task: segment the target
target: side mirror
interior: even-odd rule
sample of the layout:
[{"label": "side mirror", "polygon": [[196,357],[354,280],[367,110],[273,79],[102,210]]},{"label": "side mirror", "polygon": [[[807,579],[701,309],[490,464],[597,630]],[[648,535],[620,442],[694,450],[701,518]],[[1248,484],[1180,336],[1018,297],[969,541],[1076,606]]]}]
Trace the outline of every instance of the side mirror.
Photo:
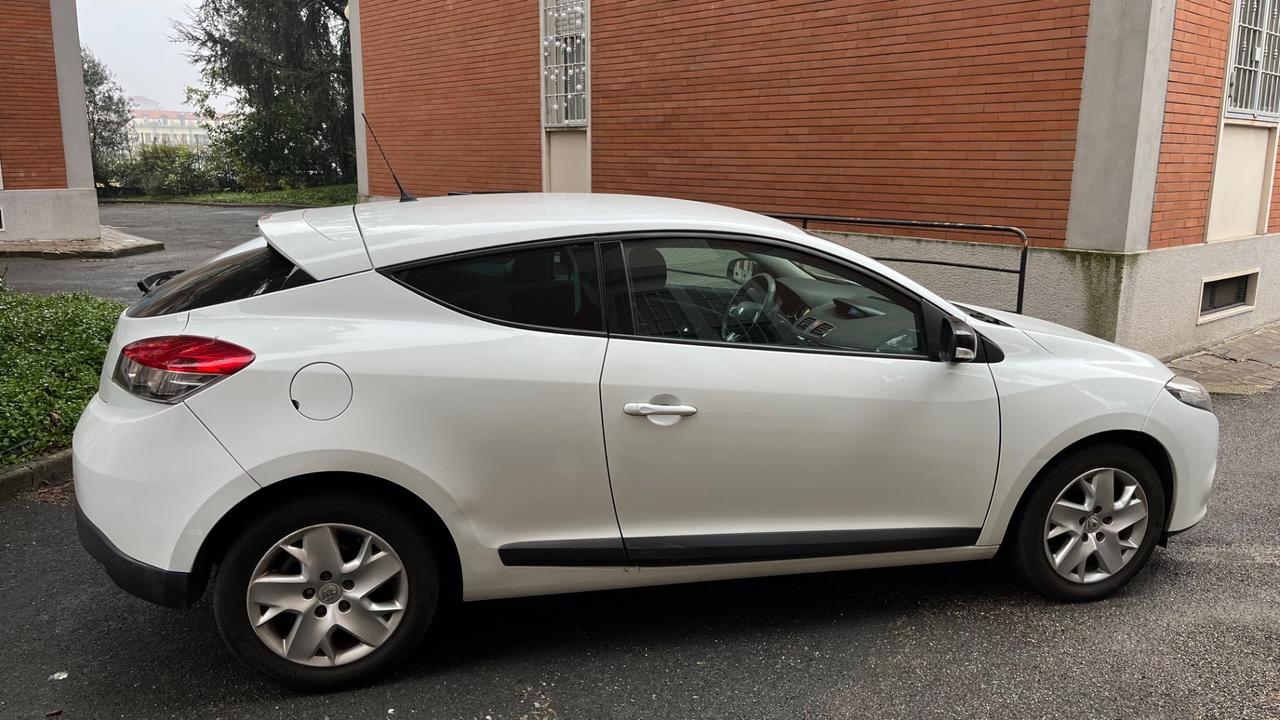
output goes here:
[{"label": "side mirror", "polygon": [[757,274],[757,263],[751,259],[745,258],[737,258],[729,261],[726,271],[726,277],[731,281],[740,285],[746,283],[749,279]]},{"label": "side mirror", "polygon": [[978,335],[972,328],[962,321],[946,315],[942,320],[942,324],[940,336],[939,359],[945,362],[968,362],[976,359],[978,347]]}]

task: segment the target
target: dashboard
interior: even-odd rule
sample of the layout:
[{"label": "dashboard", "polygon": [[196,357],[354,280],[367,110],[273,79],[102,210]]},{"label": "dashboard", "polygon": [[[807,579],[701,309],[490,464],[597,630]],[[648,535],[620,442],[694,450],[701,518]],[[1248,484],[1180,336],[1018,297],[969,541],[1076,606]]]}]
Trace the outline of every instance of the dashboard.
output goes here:
[{"label": "dashboard", "polygon": [[790,326],[787,330],[801,343],[827,348],[912,354],[921,352],[916,310],[902,305],[866,287],[852,283],[811,278],[776,277],[776,294],[774,312]]}]

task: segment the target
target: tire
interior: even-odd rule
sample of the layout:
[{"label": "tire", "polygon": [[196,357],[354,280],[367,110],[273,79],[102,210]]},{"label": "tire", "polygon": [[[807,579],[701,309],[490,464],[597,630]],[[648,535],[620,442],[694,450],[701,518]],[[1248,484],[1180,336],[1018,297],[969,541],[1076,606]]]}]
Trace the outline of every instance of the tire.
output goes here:
[{"label": "tire", "polygon": [[[1109,444],[1082,448],[1060,459],[1042,476],[1025,503],[1010,537],[1009,557],[1014,570],[1032,589],[1049,598],[1069,602],[1087,602],[1105,598],[1128,584],[1149,559],[1164,529],[1166,501],[1163,485],[1151,463],[1138,451],[1122,445]],[[1105,493],[1106,476],[1095,472],[1111,469],[1114,504],[1098,513],[1084,508],[1089,504],[1100,509],[1098,493]],[[1133,521],[1145,504],[1145,519]],[[1123,505],[1126,492],[1131,492],[1128,503]],[[1060,559],[1056,566],[1049,553]]]},{"label": "tire", "polygon": [[[379,681],[418,647],[433,619],[440,597],[440,568],[426,532],[392,505],[353,494],[328,492],[272,509],[251,523],[227,551],[217,569],[213,587],[213,609],[217,626],[230,651],[243,663],[283,685],[303,691],[327,690]],[[265,605],[249,601],[250,579],[265,573],[273,575],[253,587],[274,604]],[[307,647],[319,636],[325,637],[311,657],[302,659]],[[284,657],[291,637],[296,659]],[[250,613],[268,620],[256,628]],[[379,579],[398,567],[399,572],[379,584]],[[294,537],[287,551],[279,545]],[[353,635],[346,627],[361,630]],[[358,635],[374,638],[363,642]]]}]

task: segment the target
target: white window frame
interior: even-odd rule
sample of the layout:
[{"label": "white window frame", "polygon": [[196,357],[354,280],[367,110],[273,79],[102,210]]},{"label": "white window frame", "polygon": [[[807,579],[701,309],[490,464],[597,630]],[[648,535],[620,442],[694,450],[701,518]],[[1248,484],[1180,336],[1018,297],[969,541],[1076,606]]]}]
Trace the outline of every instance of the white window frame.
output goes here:
[{"label": "white window frame", "polygon": [[589,0],[541,0],[540,20],[542,35],[540,53],[543,125],[545,129],[575,129],[588,127],[590,62],[589,51]]},{"label": "white window frame", "polygon": [[1233,0],[1232,36],[1228,66],[1225,117],[1274,123],[1280,120],[1280,0]]}]

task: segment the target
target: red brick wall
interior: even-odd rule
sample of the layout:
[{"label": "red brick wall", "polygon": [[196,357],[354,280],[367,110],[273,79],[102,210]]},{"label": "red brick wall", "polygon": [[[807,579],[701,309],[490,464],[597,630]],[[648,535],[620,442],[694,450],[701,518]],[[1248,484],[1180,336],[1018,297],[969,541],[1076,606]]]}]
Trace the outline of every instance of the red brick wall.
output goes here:
[{"label": "red brick wall", "polygon": [[5,190],[66,188],[67,184],[63,153],[50,7],[48,1],[18,0],[0,0],[0,115],[0,172]]},{"label": "red brick wall", "polygon": [[1179,0],[1176,9],[1170,71],[1149,243],[1151,249],[1201,242],[1205,240],[1220,114],[1231,28],[1232,0]]},{"label": "red brick wall", "polygon": [[1064,243],[1089,7],[1089,0],[749,0],[679,3],[642,0],[592,0],[593,190],[673,195],[763,210],[817,212],[1018,224],[1040,245]]},{"label": "red brick wall", "polygon": [[[534,0],[453,0],[442,2],[409,2],[405,0],[362,0],[360,9],[363,52],[366,113],[399,176],[411,193],[430,195],[455,190],[539,190],[541,186],[541,157],[539,81],[540,45],[538,3]],[[367,138],[370,193],[395,196],[396,190],[371,139]]]},{"label": "red brick wall", "polygon": [[1272,194],[1268,215],[1269,215],[1267,233],[1275,233],[1280,232],[1280,156],[1279,156],[1273,181]]}]

